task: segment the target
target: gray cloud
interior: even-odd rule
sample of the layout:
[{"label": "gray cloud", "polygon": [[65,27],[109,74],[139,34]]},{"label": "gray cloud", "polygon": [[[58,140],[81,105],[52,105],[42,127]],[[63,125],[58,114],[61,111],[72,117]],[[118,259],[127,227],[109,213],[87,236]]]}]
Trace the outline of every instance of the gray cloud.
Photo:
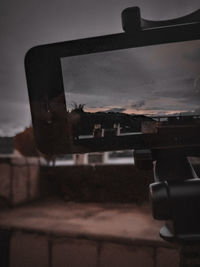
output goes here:
[{"label": "gray cloud", "polygon": [[143,107],[145,104],[145,100],[140,100],[142,101],[138,101],[137,103],[131,105],[131,108],[137,108],[135,109]]},{"label": "gray cloud", "polygon": [[184,56],[186,60],[190,60],[190,61],[199,63],[200,59],[200,49],[199,47],[195,47],[192,52],[188,53],[184,53],[186,54]]},{"label": "gray cloud", "polygon": [[68,103],[77,99],[79,103],[87,103],[89,107],[97,107],[126,108],[130,113],[130,109],[143,110],[162,110],[165,112],[179,109],[184,110],[195,109],[199,104],[199,94],[194,85],[196,78],[199,74],[200,63],[190,62],[186,65],[185,51],[193,51],[193,48],[200,44],[199,40],[198,42],[189,42],[183,45],[183,43],[158,46],[148,48],[142,48],[118,51],[104,53],[92,55],[79,56],[63,59],[63,72],[66,92],[68,92]]},{"label": "gray cloud", "polygon": [[[0,101],[0,115],[1,113],[0,120],[0,136],[13,136],[19,132],[26,126],[30,126],[31,122],[30,110],[29,105],[28,103],[14,102],[8,99],[7,101]],[[9,107],[9,111],[8,112],[7,107]]]}]

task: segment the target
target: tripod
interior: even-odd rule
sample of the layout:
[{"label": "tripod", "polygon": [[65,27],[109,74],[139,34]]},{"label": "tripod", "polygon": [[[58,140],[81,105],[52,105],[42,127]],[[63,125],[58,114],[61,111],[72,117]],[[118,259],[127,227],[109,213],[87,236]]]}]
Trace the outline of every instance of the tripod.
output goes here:
[{"label": "tripod", "polygon": [[169,150],[167,151],[160,151],[155,153],[154,157],[155,161],[154,166],[154,173],[155,183],[150,185],[150,190],[151,194],[153,215],[155,219],[166,221],[164,226],[160,230],[160,236],[167,241],[173,242],[179,244],[181,248],[180,253],[180,267],[195,267],[200,266],[200,190],[200,181],[192,165],[186,156],[187,153],[183,151]]}]

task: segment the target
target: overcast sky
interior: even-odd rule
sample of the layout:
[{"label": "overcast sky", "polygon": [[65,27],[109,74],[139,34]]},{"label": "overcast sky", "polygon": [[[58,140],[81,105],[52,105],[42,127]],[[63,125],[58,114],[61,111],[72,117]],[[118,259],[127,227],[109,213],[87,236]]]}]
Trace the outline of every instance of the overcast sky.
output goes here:
[{"label": "overcast sky", "polygon": [[130,49],[78,56],[71,57],[62,59],[63,74],[68,108],[73,107],[74,103],[81,104],[85,104],[85,109],[93,112],[98,110],[105,111],[119,111],[131,114],[154,114],[158,115],[175,114],[185,112],[193,112],[199,108],[200,100],[200,88],[196,85],[197,81],[200,77],[200,41],[185,42]]},{"label": "overcast sky", "polygon": [[142,17],[154,20],[165,19],[169,19],[184,15],[200,8],[200,4],[199,0],[128,0],[59,0],[55,1],[47,0],[20,0],[16,1],[6,0],[0,0],[0,27],[1,32],[0,37],[0,59],[1,57],[0,72],[0,135],[12,135],[29,125],[31,121],[23,61],[25,53],[30,47],[41,44],[107,34],[121,32],[121,24],[120,15],[122,10],[127,7],[136,5],[141,7]]}]

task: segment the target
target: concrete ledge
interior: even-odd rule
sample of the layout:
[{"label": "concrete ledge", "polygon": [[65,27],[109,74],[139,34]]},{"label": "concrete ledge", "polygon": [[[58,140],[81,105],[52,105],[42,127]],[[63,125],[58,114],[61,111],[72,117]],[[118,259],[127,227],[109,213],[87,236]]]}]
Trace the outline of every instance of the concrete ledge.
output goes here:
[{"label": "concrete ledge", "polygon": [[159,230],[162,223],[153,220],[151,213],[151,207],[147,204],[138,206],[134,204],[103,204],[89,203],[87,204],[67,202],[60,200],[48,200],[48,201],[31,204],[11,210],[4,211],[0,213],[0,228],[15,230],[20,230],[32,233],[46,234],[57,237],[84,238],[94,240],[110,241],[118,243],[133,244],[141,245],[146,244],[154,246],[172,247],[169,243],[164,242],[159,236]]},{"label": "concrete ledge", "polygon": [[151,216],[151,208],[147,205],[138,206],[130,204],[125,205],[107,204],[86,204],[68,203],[57,200],[53,200],[40,203],[34,204],[12,210],[5,211],[0,213],[0,230],[11,233],[10,246],[10,258],[11,267],[21,267],[40,266],[56,267],[71,266],[90,266],[99,267],[112,266],[119,267],[117,266],[155,267],[163,267],[168,266],[175,267],[179,267],[179,248],[162,240],[159,236],[159,230],[161,223],[154,221]]}]

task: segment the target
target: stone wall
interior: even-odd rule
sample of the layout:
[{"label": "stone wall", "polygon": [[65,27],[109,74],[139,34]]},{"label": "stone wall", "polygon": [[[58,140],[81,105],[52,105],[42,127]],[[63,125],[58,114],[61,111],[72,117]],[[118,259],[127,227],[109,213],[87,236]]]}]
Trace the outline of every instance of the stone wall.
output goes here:
[{"label": "stone wall", "polygon": [[39,188],[40,170],[39,159],[35,158],[15,157],[8,157],[6,158],[0,158],[0,207],[9,206],[14,206],[28,202],[37,199],[39,196]]},{"label": "stone wall", "polygon": [[153,246],[147,243],[140,244],[140,245],[116,243],[104,241],[82,239],[80,238],[61,238],[33,233],[16,231],[10,235],[8,240],[5,243],[4,251],[5,253],[9,243],[9,252],[2,254],[0,252],[0,259],[1,267],[64,267],[68,266],[75,267],[120,267],[124,266],[129,267],[178,267],[180,260],[180,253],[178,247],[171,247]]}]

